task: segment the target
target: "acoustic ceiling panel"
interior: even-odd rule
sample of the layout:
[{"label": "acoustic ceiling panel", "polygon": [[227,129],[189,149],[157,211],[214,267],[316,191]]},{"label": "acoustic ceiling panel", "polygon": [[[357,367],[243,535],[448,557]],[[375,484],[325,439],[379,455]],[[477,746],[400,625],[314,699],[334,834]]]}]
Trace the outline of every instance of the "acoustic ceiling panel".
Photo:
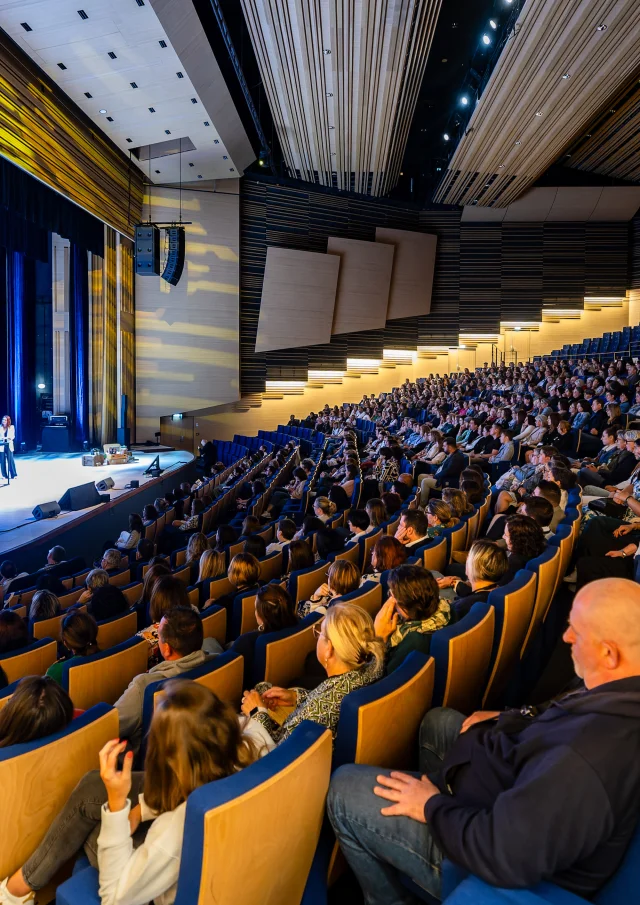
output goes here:
[{"label": "acoustic ceiling panel", "polygon": [[385,328],[395,246],[376,242],[370,242],[345,238],[328,237],[328,253],[338,255],[341,260],[332,330],[332,335]]},{"label": "acoustic ceiling panel", "polygon": [[267,253],[255,351],[262,352],[306,346],[330,342],[340,262],[339,256],[269,246]]},{"label": "acoustic ceiling panel", "polygon": [[590,125],[587,133],[572,151],[571,158],[566,161],[566,166],[616,178],[640,182],[640,84],[636,76],[633,81],[633,87],[625,92],[623,96],[609,105],[595,125]]},{"label": "acoustic ceiling panel", "polygon": [[395,246],[387,320],[391,320],[424,315],[430,311],[437,242],[437,236],[423,233],[377,227],[376,232],[376,243],[385,243]]},{"label": "acoustic ceiling panel", "polygon": [[389,191],[396,183],[442,0],[295,0],[242,0],[242,6],[284,156],[292,177],[365,194],[382,195]]},{"label": "acoustic ceiling panel", "polygon": [[636,0],[584,0],[562,3],[552,0],[527,0],[518,19],[514,33],[507,43],[453,155],[434,199],[442,203],[506,207],[523,194],[548,167],[558,159],[627,82],[638,66],[638,35],[640,31],[640,3]]},{"label": "acoustic ceiling panel", "polygon": [[530,189],[520,198],[505,208],[473,206],[465,205],[462,214],[462,223],[489,222],[521,223],[562,222],[628,221],[632,219],[640,206],[640,186],[565,187],[541,187]]}]

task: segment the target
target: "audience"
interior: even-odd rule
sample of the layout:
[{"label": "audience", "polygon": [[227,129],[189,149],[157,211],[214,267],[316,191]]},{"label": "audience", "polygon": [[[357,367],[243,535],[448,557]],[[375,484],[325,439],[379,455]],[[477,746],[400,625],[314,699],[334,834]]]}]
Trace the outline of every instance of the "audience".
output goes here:
[{"label": "audience", "polygon": [[15,612],[7,609],[0,611],[0,654],[5,654],[19,650],[29,645],[30,639],[26,621]]},{"label": "audience", "polygon": [[328,607],[332,606],[332,601],[349,593],[360,587],[361,579],[360,569],[353,563],[347,560],[336,560],[330,566],[327,573],[327,581],[319,586],[309,600],[299,602],[297,608],[297,617],[302,618],[313,612],[326,613]]},{"label": "audience", "polygon": [[50,619],[60,615],[61,609],[59,601],[57,596],[48,590],[38,590],[33,597],[29,609],[29,620],[31,623]]},{"label": "audience", "polygon": [[[22,679],[6,704],[0,710],[0,748],[5,748],[15,745],[20,745],[43,738],[61,731],[67,727],[73,718],[73,706],[68,694],[49,677],[31,676]],[[0,902],[4,902],[2,885],[0,887]]]},{"label": "audience", "polygon": [[127,600],[120,588],[110,584],[107,571],[100,569],[94,569],[88,575],[86,581],[86,589],[81,595],[78,602],[82,604],[87,604],[87,612],[100,622],[125,613],[129,608]]},{"label": "audience", "polygon": [[429,542],[428,532],[429,526],[428,520],[423,511],[418,509],[416,510],[403,511],[400,521],[395,533],[395,538],[403,544],[408,551],[412,551]]},{"label": "audience", "polygon": [[79,663],[85,657],[101,652],[97,643],[98,627],[95,619],[87,613],[72,610],[62,621],[60,636],[60,641],[65,650],[65,655],[48,669],[46,675],[61,685],[62,669],[65,663]]},{"label": "audience", "polygon": [[383,535],[376,542],[373,548],[371,556],[371,565],[372,571],[363,576],[363,582],[370,581],[380,582],[380,579],[383,572],[396,568],[404,563],[408,557],[407,548],[394,537]]}]

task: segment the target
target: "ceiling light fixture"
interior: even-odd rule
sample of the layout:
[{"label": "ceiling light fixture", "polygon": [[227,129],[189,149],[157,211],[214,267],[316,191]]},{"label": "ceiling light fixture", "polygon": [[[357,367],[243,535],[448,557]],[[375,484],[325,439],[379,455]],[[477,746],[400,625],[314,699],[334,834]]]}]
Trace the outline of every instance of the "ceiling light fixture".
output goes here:
[{"label": "ceiling light fixture", "polygon": [[137,83],[134,81],[135,82],[130,82],[132,89],[137,89],[138,87]]},{"label": "ceiling light fixture", "polygon": [[483,44],[487,46],[491,44],[491,39],[489,35],[485,33],[485,34],[482,35],[482,40]]},{"label": "ceiling light fixture", "polygon": [[141,7],[145,5],[145,0],[136,0],[138,6]]},{"label": "ceiling light fixture", "polygon": [[107,112],[107,110],[103,108],[101,108],[100,110],[99,108],[99,113],[102,114],[106,114]]},{"label": "ceiling light fixture", "polygon": [[85,10],[81,9],[77,11],[80,18],[84,20],[88,19],[88,15]]},{"label": "ceiling light fixture", "polygon": [[467,96],[465,95],[463,95],[460,100],[460,101],[463,106],[467,106],[469,102],[469,100]]},{"label": "ceiling light fixture", "polygon": [[195,166],[193,162],[189,162],[189,167],[193,167]]},{"label": "ceiling light fixture", "polygon": [[20,23],[24,30],[28,32],[32,31],[33,30],[31,26],[26,22],[22,22],[24,23]]},{"label": "ceiling light fixture", "polygon": [[516,140],[515,144],[516,146],[520,146],[522,142],[520,141],[522,140]]},{"label": "ceiling light fixture", "polygon": [[88,92],[86,92],[84,93],[85,97],[86,97],[90,99],[92,98],[92,94]]},{"label": "ceiling light fixture", "polygon": [[203,175],[198,174],[197,178],[200,179],[204,178],[201,176]]},{"label": "ceiling light fixture", "polygon": [[132,143],[132,139],[131,138],[127,138],[125,139],[127,143]]},{"label": "ceiling light fixture", "polygon": [[489,24],[492,29],[497,29],[497,24],[496,20],[492,19],[490,19]]},{"label": "ceiling light fixture", "polygon": [[568,72],[567,72],[562,75],[562,79],[565,80],[569,79],[571,76],[572,75]]},{"label": "ceiling light fixture", "polygon": [[166,41],[162,40],[159,40],[159,44],[161,48],[166,48],[167,46],[167,45]]},{"label": "ceiling light fixture", "polygon": [[445,141],[449,141],[450,139],[450,137],[448,133],[444,133],[443,137]]},{"label": "ceiling light fixture", "polygon": [[600,32],[606,31],[608,26],[606,24],[602,23],[603,24],[598,25],[596,30]]},{"label": "ceiling light fixture", "polygon": [[40,383],[37,385],[38,389],[42,389],[41,390],[46,388],[46,386],[44,383]]},{"label": "ceiling light fixture", "polygon": [[63,63],[58,63],[57,66],[62,70],[66,70],[67,68],[65,64]]},{"label": "ceiling light fixture", "polygon": [[183,72],[179,71],[177,73],[176,71],[176,76],[180,79],[184,78]]},{"label": "ceiling light fixture", "polygon": [[149,107],[148,109],[150,113],[154,113],[156,112],[154,107]]},{"label": "ceiling light fixture", "polygon": [[537,116],[535,117],[541,117],[543,115],[543,111],[539,110],[541,111],[537,111],[535,115]]},{"label": "ceiling light fixture", "polygon": [[209,127],[210,126],[210,122],[208,121],[204,121],[204,125],[205,127]]},{"label": "ceiling light fixture", "polygon": [[112,59],[116,59],[117,57],[116,53],[112,51],[110,52],[108,52],[108,56]]},{"label": "ceiling light fixture", "polygon": [[113,117],[109,116],[106,117],[107,121],[112,122],[113,122]]},{"label": "ceiling light fixture", "polygon": [[170,130],[166,129],[164,133],[168,135],[171,134]]},{"label": "ceiling light fixture", "polygon": [[191,98],[191,102],[192,104],[196,104],[198,103],[197,98]]},{"label": "ceiling light fixture", "polygon": [[160,174],[161,171],[157,169],[155,171],[156,174]]},{"label": "ceiling light fixture", "polygon": [[505,165],[501,165],[503,164],[499,165],[498,164],[498,169],[504,169],[505,167]]}]

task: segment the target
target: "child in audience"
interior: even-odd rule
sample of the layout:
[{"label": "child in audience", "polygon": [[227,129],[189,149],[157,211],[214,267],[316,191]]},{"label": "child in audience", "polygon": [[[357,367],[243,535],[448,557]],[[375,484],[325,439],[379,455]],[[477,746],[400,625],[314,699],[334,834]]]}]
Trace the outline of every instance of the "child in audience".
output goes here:
[{"label": "child in audience", "polygon": [[60,640],[67,652],[65,656],[60,659],[48,669],[46,675],[61,685],[62,671],[65,662],[79,662],[85,657],[101,652],[97,643],[98,627],[94,618],[85,612],[72,611],[63,619],[60,634]]},{"label": "child in audience", "polygon": [[[0,748],[24,744],[60,732],[70,723],[73,717],[73,705],[67,693],[51,677],[30,676],[21,680],[12,696],[0,711]],[[0,903],[4,903],[2,887],[0,885]]]},{"label": "child in audience", "polygon": [[99,870],[99,892],[102,905],[141,905],[152,900],[163,905],[174,903],[180,867],[187,799],[192,791],[206,784],[234,774],[255,761],[258,752],[250,740],[242,734],[242,728],[232,708],[203,686],[187,680],[168,681],[152,718],[143,772],[132,772],[133,754],[126,753],[120,770],[119,759],[127,744],[115,738],[100,750],[100,772],[89,772],[79,783],[40,844],[22,868],[0,884],[0,904],[15,905],[32,900],[33,892],[45,887],[59,869],[84,849],[91,864]]},{"label": "child in audience", "polygon": [[353,563],[347,560],[336,560],[330,566],[327,575],[327,582],[323,583],[314,593],[309,600],[298,603],[297,612],[300,619],[313,612],[326,613],[333,599],[340,597],[360,587],[361,579],[360,569]]}]

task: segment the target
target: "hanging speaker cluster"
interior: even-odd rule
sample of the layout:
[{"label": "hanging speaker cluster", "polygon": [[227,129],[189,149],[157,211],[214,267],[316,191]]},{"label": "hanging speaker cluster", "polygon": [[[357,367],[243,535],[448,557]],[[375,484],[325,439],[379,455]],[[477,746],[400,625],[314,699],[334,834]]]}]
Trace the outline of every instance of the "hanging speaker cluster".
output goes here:
[{"label": "hanging speaker cluster", "polygon": [[[160,228],[155,224],[140,224],[135,227],[135,269],[136,275],[160,275],[161,262],[160,257]],[[167,255],[164,269],[162,273],[162,278],[172,285],[177,285],[183,273],[185,256],[185,231],[184,226],[172,226],[165,228],[167,239]]]}]

